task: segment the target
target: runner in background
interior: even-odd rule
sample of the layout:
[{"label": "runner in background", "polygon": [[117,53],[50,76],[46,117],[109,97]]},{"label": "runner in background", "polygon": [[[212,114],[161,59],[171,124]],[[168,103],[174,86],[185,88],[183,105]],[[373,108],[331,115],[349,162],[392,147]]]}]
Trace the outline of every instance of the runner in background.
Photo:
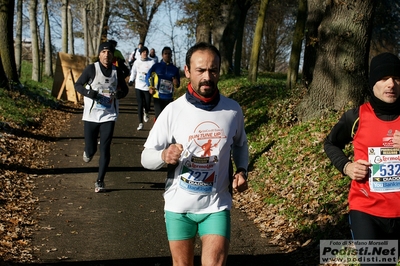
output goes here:
[{"label": "runner in background", "polygon": [[158,57],[155,53],[155,49],[153,48],[150,49],[149,58],[151,59],[156,63],[160,62],[159,61]]},{"label": "runner in background", "polygon": [[114,45],[109,42],[105,42],[100,44],[98,51],[99,61],[86,67],[78,79],[75,84],[75,90],[84,96],[84,107],[82,120],[84,121],[84,135],[85,145],[83,155],[83,161],[89,164],[97,150],[98,144],[97,139],[100,134],[100,154],[98,174],[95,184],[95,192],[101,192],[105,191],[105,177],[111,157],[111,145],[115,123],[119,115],[119,99],[123,98],[127,95],[129,90],[122,73],[113,63]]},{"label": "runner in background", "polygon": [[162,60],[158,63],[154,64],[149,71],[146,76],[146,82],[149,87],[149,91],[153,96],[154,107],[155,113],[155,121],[161,112],[169,103],[173,101],[174,89],[179,88],[180,84],[180,78],[179,69],[173,65],[172,60],[172,51],[170,47],[164,47],[162,50]]},{"label": "runner in background", "polygon": [[130,75],[130,71],[128,67],[125,64],[125,59],[121,52],[121,51],[116,48],[118,43],[114,40],[109,40],[109,42],[113,45],[115,49],[114,53],[113,64],[114,65],[119,68],[120,68],[125,78],[129,76]]},{"label": "runner in background", "polygon": [[133,52],[131,54],[128,61],[130,69],[132,69],[133,64],[135,61],[135,60],[140,58],[140,50],[143,46],[143,43],[139,43],[137,48],[135,48]]},{"label": "runner in background", "polygon": [[143,130],[143,122],[148,122],[149,118],[150,107],[151,101],[151,96],[149,92],[149,88],[145,81],[147,73],[154,63],[154,61],[148,58],[149,51],[147,47],[143,46],[140,51],[140,59],[135,60],[131,70],[131,74],[129,80],[129,85],[132,86],[135,82],[136,101],[137,99],[138,111],[139,124],[136,130]]}]

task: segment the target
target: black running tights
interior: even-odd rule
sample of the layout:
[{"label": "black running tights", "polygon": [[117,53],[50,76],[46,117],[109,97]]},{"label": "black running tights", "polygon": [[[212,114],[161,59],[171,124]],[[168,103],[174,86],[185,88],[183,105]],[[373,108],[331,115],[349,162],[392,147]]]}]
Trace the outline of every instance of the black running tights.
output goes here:
[{"label": "black running tights", "polygon": [[115,121],[106,122],[100,123],[84,121],[84,128],[85,148],[85,152],[88,157],[93,157],[97,150],[98,141],[98,137],[100,134],[100,149],[99,168],[97,180],[99,182],[103,182],[110,160],[111,156],[110,149],[115,125]]}]

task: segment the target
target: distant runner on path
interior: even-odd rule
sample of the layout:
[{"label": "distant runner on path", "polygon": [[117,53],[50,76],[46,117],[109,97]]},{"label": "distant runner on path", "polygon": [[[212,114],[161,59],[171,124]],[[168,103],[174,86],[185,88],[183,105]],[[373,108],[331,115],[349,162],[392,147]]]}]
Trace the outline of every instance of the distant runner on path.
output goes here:
[{"label": "distant runner on path", "polygon": [[148,72],[150,68],[154,65],[154,61],[148,58],[149,49],[145,46],[140,49],[140,59],[138,59],[134,62],[131,70],[131,74],[129,80],[129,86],[135,84],[135,89],[136,97],[138,108],[138,114],[139,124],[137,128],[138,131],[143,129],[143,122],[149,122],[149,115],[151,103],[151,96],[149,92],[149,88],[147,84],[145,79]]},{"label": "distant runner on path", "polygon": [[111,158],[110,150],[115,124],[119,114],[119,99],[124,98],[128,93],[129,89],[124,78],[122,71],[113,65],[113,55],[115,48],[113,44],[109,42],[105,42],[100,44],[98,51],[99,60],[85,68],[83,72],[76,82],[75,87],[76,91],[84,96],[84,108],[82,120],[84,121],[84,131],[85,145],[83,155],[83,159],[87,164],[91,161],[97,150],[98,140],[100,134],[100,149],[99,170],[97,179],[95,183],[95,192],[100,192],[105,191],[105,175]]},{"label": "distant runner on path", "polygon": [[172,62],[172,52],[171,48],[166,46],[162,50],[162,59],[159,63],[155,63],[148,72],[146,76],[146,82],[149,87],[149,92],[153,97],[155,116],[155,121],[161,112],[169,103],[173,101],[174,91],[176,88],[180,87],[180,75],[179,70]]}]

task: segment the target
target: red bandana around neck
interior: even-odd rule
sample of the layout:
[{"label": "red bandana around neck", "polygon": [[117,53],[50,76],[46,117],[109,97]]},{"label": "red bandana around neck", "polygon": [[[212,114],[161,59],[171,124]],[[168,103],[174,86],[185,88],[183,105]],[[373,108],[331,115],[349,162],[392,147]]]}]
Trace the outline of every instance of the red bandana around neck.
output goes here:
[{"label": "red bandana around neck", "polygon": [[187,87],[190,94],[197,98],[198,99],[203,102],[208,103],[212,101],[213,101],[216,96],[217,95],[219,94],[219,90],[217,89],[211,97],[207,98],[201,97],[197,92],[193,90],[191,83],[189,83]]}]

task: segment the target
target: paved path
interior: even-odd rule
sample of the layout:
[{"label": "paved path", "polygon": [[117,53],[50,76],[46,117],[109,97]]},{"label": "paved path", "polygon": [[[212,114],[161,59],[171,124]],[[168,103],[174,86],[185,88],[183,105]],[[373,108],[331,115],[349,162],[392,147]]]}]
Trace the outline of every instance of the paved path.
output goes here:
[{"label": "paved path", "polygon": [[[54,168],[44,169],[39,172],[38,187],[35,193],[40,199],[39,209],[37,213],[40,225],[33,237],[35,254],[41,261],[36,265],[109,265],[168,266],[172,265],[166,235],[163,216],[163,197],[165,170],[149,171],[141,167],[140,156],[144,142],[152,125],[151,121],[145,123],[143,132],[135,130],[138,124],[137,109],[134,90],[131,86],[129,96],[121,101],[120,108],[121,114],[117,122],[111,151],[112,155],[111,162],[105,180],[108,193],[94,193],[94,183],[97,177],[98,153],[89,164],[82,161],[82,154],[84,145],[83,134],[83,124],[81,120],[81,109],[70,110],[73,114],[70,127],[66,129],[56,142],[55,147],[49,154],[49,159]],[[272,265],[292,265],[287,254],[280,253],[276,248],[269,245],[267,239],[261,238],[256,226],[242,213],[234,208],[232,212],[232,238],[228,266],[245,265],[257,266]],[[197,240],[195,265],[199,265],[200,244]]]}]

